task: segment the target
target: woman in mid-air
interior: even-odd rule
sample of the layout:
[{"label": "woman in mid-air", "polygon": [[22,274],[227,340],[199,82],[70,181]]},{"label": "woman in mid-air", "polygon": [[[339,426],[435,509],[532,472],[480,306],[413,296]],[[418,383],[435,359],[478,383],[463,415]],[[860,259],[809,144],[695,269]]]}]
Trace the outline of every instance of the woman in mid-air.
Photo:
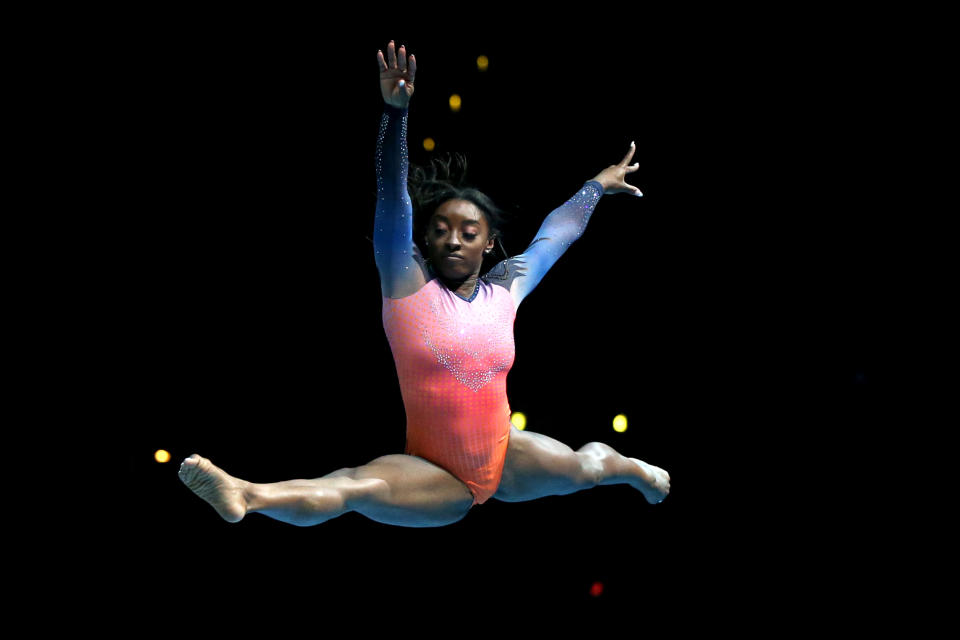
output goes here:
[{"label": "woman in mid-air", "polygon": [[427,222],[424,240],[428,255],[425,260],[413,239],[413,204],[407,189],[408,168],[406,126],[417,66],[415,57],[390,41],[386,56],[377,51],[384,108],[377,143],[376,165],[378,192],[373,243],[381,283],[383,324],[396,365],[407,418],[406,453],[380,457],[361,467],[340,469],[320,478],[259,484],[233,477],[196,453],[181,463],[180,479],[230,523],[254,512],[298,526],[313,526],[353,510],[381,523],[414,527],[442,526],[461,520],[471,507],[492,498],[514,502],[572,493],[600,485],[628,484],[639,490],[649,503],[660,503],[669,493],[669,474],[636,458],[625,457],[606,444],[592,441],[576,451],[548,436],[519,430],[512,425],[505,380],[514,360],[513,325],[519,305],[566,250],[582,234],[599,199],[607,193],[642,194],[624,178],[639,165],[628,165],[635,149],[633,143],[622,161],[603,170],[547,217],[524,253],[504,260],[481,276],[479,272],[499,233],[499,212],[490,200],[478,190],[446,184],[421,214]]}]

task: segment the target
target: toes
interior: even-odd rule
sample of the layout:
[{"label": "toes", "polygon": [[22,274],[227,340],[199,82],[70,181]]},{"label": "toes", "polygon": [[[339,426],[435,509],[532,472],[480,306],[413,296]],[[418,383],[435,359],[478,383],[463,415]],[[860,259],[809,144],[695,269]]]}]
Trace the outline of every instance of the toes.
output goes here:
[{"label": "toes", "polygon": [[199,463],[201,459],[199,455],[193,454],[182,462],[179,469],[178,474],[183,480],[188,481],[196,474],[199,467]]}]

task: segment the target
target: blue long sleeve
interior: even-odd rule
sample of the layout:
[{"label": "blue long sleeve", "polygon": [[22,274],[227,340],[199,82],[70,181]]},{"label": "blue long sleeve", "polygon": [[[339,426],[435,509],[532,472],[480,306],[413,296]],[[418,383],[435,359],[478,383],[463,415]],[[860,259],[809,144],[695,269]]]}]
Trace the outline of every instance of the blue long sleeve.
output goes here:
[{"label": "blue long sleeve", "polygon": [[523,253],[503,261],[490,270],[486,277],[492,281],[497,281],[510,290],[517,306],[539,283],[547,272],[575,241],[581,237],[596,205],[604,193],[604,188],[599,182],[591,180],[585,183],[576,194],[547,216],[533,240]]},{"label": "blue long sleeve", "polygon": [[380,275],[382,294],[391,298],[398,292],[410,292],[423,282],[422,257],[413,239],[413,212],[411,200],[407,190],[408,158],[406,135],[408,109],[399,109],[385,103],[377,141],[376,166],[378,192],[373,237],[375,260]]}]

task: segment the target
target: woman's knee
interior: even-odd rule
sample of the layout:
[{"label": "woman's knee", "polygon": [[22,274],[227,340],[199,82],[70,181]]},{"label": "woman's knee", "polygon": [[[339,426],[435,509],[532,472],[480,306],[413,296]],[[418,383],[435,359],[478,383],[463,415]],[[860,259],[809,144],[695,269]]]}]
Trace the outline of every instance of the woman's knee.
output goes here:
[{"label": "woman's knee", "polygon": [[603,480],[605,469],[602,458],[592,454],[581,451],[576,452],[580,467],[580,473],[577,479],[581,489],[585,489],[595,487]]},{"label": "woman's knee", "polygon": [[590,442],[580,448],[577,452],[578,457],[580,457],[584,472],[588,477],[593,486],[600,484],[605,478],[608,471],[608,462],[616,452],[610,446],[600,442]]}]

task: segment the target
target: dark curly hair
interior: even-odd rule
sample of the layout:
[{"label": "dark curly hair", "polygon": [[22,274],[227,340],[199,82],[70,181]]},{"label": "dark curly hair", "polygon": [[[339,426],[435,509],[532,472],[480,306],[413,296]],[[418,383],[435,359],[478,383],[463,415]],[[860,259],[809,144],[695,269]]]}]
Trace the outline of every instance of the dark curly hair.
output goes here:
[{"label": "dark curly hair", "polygon": [[[464,154],[447,152],[431,159],[427,169],[410,163],[407,184],[414,214],[414,239],[424,256],[428,255],[422,239],[428,222],[438,207],[448,200],[461,199],[472,203],[484,213],[492,237],[496,239],[505,258],[510,258],[502,244],[503,228],[508,221],[506,212],[495,204],[492,199],[466,181],[467,165],[467,158]],[[497,260],[494,253],[488,254],[484,253],[484,260],[490,259]]]}]

